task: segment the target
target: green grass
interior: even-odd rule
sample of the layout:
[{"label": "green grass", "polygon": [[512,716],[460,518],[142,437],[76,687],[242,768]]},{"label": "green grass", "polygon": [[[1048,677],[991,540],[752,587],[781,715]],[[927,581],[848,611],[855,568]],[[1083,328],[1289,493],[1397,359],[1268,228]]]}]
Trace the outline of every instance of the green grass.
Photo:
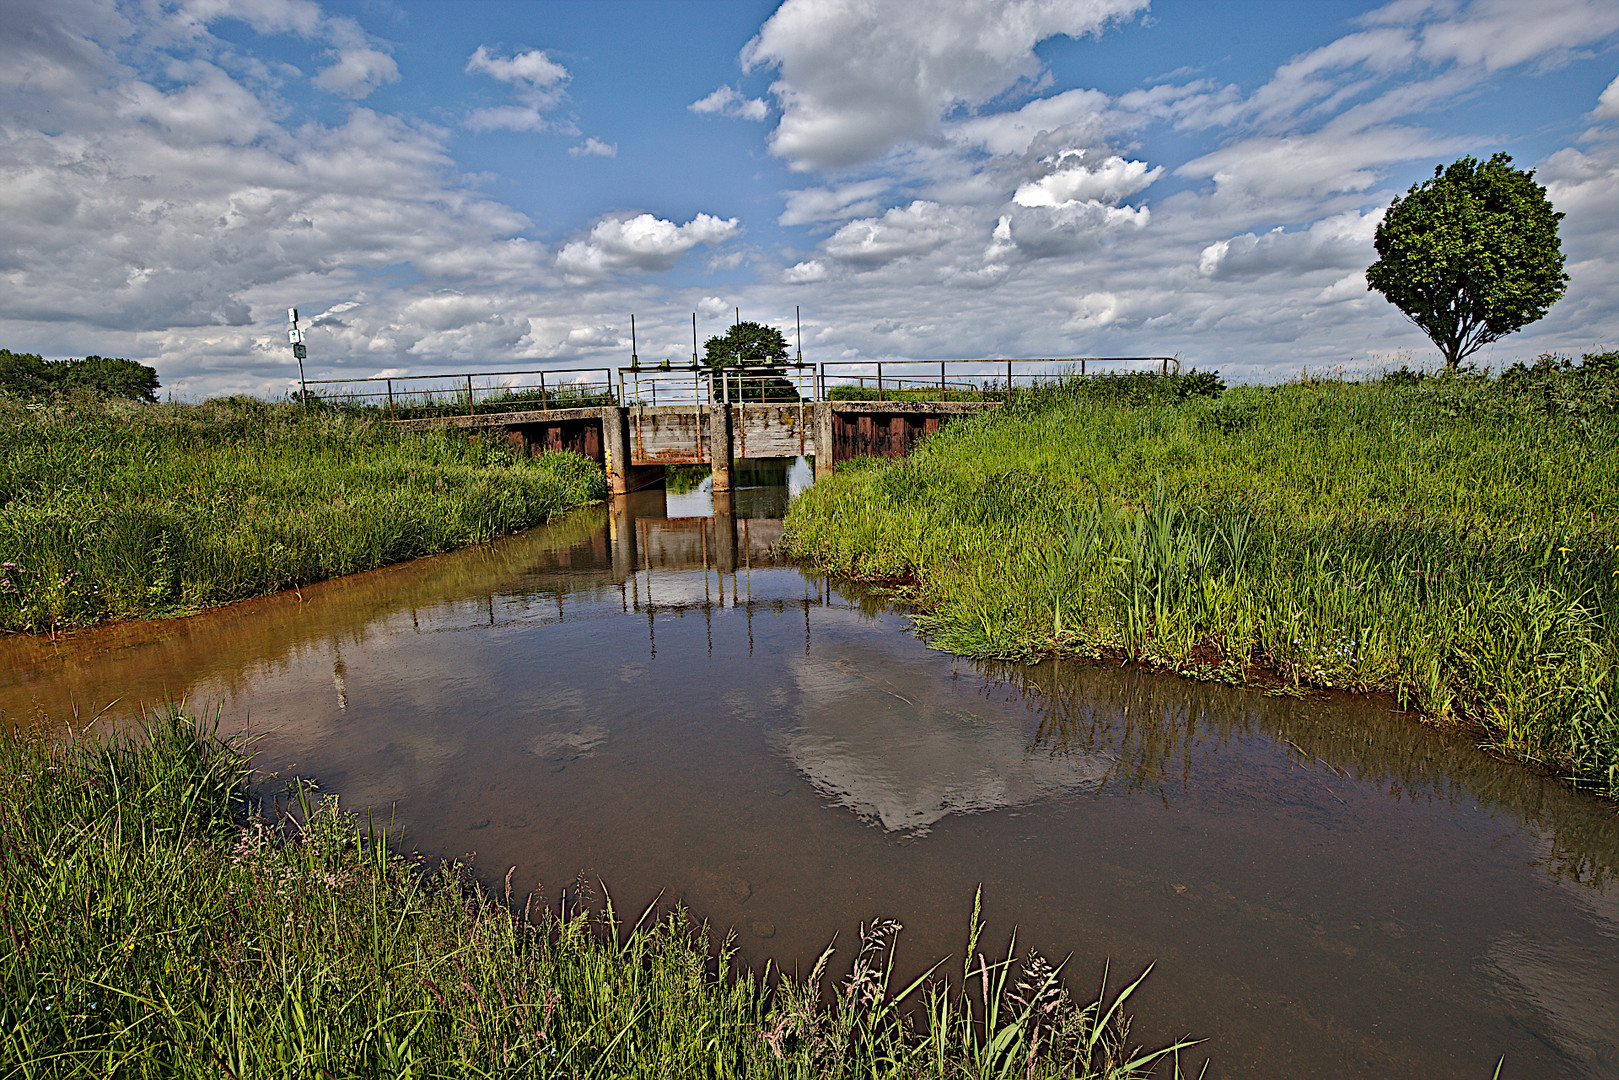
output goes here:
[{"label": "green grass", "polygon": [[[867,927],[849,976],[837,983],[828,977],[830,949],[807,980],[746,971],[680,911],[625,927],[575,885],[557,912],[541,897],[491,896],[455,864],[435,870],[390,852],[385,839],[298,784],[289,816],[250,798],[244,753],[171,711],[124,738],[0,734],[0,1078],[544,1077],[1138,1076],[1185,1044],[1154,1052],[1129,1051],[1122,1009],[1140,980],[1082,1007],[1064,992],[1058,972],[1034,953],[1018,963],[971,960],[953,982],[891,986],[894,923]],[[966,956],[977,958],[977,910]]]},{"label": "green grass", "polygon": [[507,412],[585,408],[613,404],[610,389],[589,389],[565,383],[558,387],[548,387],[543,391],[536,387],[511,388],[474,386],[472,404],[469,408],[467,391],[460,390],[411,391],[408,383],[403,383],[395,392],[395,401],[392,407],[374,391],[368,391],[363,404],[342,393],[326,395],[311,391],[311,400],[327,407],[352,410],[359,414],[397,420]]},{"label": "green grass", "polygon": [[905,584],[934,645],[970,655],[1026,658],[1053,652],[1133,658],[1208,678],[1243,679],[1265,670],[1298,685],[1391,691],[1434,717],[1477,725],[1492,748],[1617,795],[1619,787],[1619,386],[1595,357],[1572,372],[1545,364],[1502,377],[1240,387],[1219,396],[1178,396],[1172,377],[1119,396],[1077,380],[1019,396],[1002,410],[954,422],[901,462],[850,462],[797,499],[788,516],[786,544],[798,556],[835,573]]},{"label": "green grass", "polygon": [[45,631],[107,619],[181,613],[475,543],[541,523],[561,511],[605,496],[601,467],[574,455],[554,454],[524,460],[499,442],[447,432],[399,433],[370,410],[315,408],[236,397],[191,405],[158,405],[64,397],[38,404],[0,398],[0,602],[0,631]]}]

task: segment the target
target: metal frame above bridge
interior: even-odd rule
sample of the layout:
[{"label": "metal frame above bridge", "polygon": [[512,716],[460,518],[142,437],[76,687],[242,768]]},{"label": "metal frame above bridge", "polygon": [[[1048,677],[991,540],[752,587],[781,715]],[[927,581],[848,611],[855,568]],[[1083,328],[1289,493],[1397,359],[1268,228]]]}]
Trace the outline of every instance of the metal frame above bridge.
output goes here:
[{"label": "metal frame above bridge", "polygon": [[[999,406],[1017,387],[1076,376],[1107,378],[1112,374],[1179,371],[1179,360],[1159,357],[1083,358],[983,361],[851,361],[814,364],[789,361],[717,371],[692,363],[413,376],[308,381],[307,387],[359,386],[363,389],[319,395],[333,403],[384,408],[401,428],[501,429],[525,453],[570,449],[604,463],[613,495],[655,484],[669,465],[710,464],[715,491],[730,490],[733,464],[738,459],[813,456],[818,477],[838,462],[860,456],[899,457],[954,418]],[[505,381],[486,386],[481,409],[475,380],[534,378],[529,384]],[[1131,365],[1123,371],[1096,370],[1099,365]]]}]

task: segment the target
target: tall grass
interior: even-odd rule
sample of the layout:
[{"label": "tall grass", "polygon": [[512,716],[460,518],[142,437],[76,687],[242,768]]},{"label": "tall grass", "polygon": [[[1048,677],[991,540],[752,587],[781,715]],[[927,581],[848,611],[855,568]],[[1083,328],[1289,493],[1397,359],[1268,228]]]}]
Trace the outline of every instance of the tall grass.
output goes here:
[{"label": "tall grass", "polygon": [[48,630],[111,618],[179,613],[466,545],[541,523],[562,510],[605,496],[601,468],[574,455],[552,454],[525,460],[500,443],[446,432],[405,433],[388,427],[373,411],[321,408],[235,397],[191,405],[156,405],[65,397],[42,403],[0,400],[0,630]]},{"label": "tall grass", "polygon": [[248,798],[246,757],[176,712],[151,718],[135,738],[51,740],[41,734],[0,736],[0,1077],[310,1077],[860,1076],[1140,1076],[1176,1048],[1130,1052],[1123,1009],[1141,980],[1083,1007],[1069,998],[1054,967],[1032,953],[1023,963],[987,963],[977,951],[977,913],[960,979],[895,987],[890,966],[896,923],[879,922],[866,929],[850,975],[835,985],[828,977],[830,948],[808,980],[757,976],[733,963],[729,945],[710,955],[705,932],[679,911],[627,927],[575,885],[557,912],[540,897],[491,896],[455,865],[431,872],[299,785],[294,814],[268,822],[266,805]]},{"label": "tall grass", "polygon": [[1603,398],[1551,395],[1543,378],[1464,379],[1355,383],[1317,381],[1174,400],[1099,401],[1080,380],[1019,395],[1001,411],[953,423],[902,462],[850,462],[795,501],[786,525],[789,549],[827,569],[864,578],[913,582],[922,627],[938,646],[971,655],[1022,658],[1049,653],[1124,656],[1210,678],[1243,679],[1264,670],[1297,684],[1391,691],[1432,716],[1476,724],[1493,748],[1619,795],[1619,417]]}]

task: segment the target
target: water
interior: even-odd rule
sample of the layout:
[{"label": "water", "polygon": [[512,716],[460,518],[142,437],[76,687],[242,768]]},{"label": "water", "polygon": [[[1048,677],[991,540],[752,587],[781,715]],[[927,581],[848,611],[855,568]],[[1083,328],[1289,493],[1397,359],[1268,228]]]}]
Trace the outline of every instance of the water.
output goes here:
[{"label": "water", "polygon": [[716,518],[708,492],[643,494],[498,543],[177,620],[102,628],[61,640],[0,640],[0,707],[9,721],[52,723],[182,698],[260,733],[259,767],[317,777],[349,807],[391,817],[404,844],[435,856],[472,856],[483,875],[556,893],[581,870],[605,882],[621,912],[678,899],[736,935],[744,960],[806,971],[834,936],[847,963],[860,923],[884,915],[903,921],[899,967],[910,972],[962,949],[975,890],[982,888],[993,947],[1017,929],[1019,945],[1062,959],[1076,993],[1092,993],[1109,963],[1113,986],[1157,963],[1135,1002],[1134,1038],[1156,1044],[1188,1034],[1208,1040],[1182,1064],[1213,1077],[1489,1077],[1502,1054],[1507,1077],[1619,1076],[1619,819],[1611,807],[1479,754],[1465,738],[1424,729],[1383,700],[1293,699],[1094,664],[977,665],[928,650],[880,600],[773,562],[788,487],[741,490]]}]

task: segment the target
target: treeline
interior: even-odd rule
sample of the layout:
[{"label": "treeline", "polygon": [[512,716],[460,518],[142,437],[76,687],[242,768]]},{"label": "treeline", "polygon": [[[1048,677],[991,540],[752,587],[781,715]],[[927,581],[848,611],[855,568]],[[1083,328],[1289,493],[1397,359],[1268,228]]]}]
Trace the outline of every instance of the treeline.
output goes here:
[{"label": "treeline", "polygon": [[78,391],[105,397],[112,397],[151,402],[157,402],[156,392],[160,385],[155,369],[132,360],[91,355],[81,359],[47,360],[36,354],[17,353],[0,348],[0,396],[40,398]]}]

